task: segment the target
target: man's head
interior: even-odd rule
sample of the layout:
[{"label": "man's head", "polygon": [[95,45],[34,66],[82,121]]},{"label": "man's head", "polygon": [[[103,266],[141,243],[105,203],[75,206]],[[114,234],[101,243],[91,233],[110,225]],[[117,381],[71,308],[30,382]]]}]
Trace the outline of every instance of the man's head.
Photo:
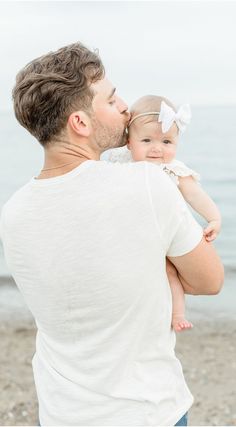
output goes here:
[{"label": "man's head", "polygon": [[127,120],[123,118],[128,107],[114,94],[109,93],[109,99],[103,101],[110,105],[112,101],[114,106],[110,116],[112,120],[109,120],[109,112],[102,110],[102,96],[113,89],[112,85],[105,79],[105,70],[100,58],[97,53],[90,50],[78,42],[49,53],[32,61],[18,73],[13,91],[14,108],[16,117],[21,124],[45,147],[54,142],[65,137],[69,125],[70,131],[83,137],[89,137],[95,141],[101,137],[106,138],[115,136],[116,141],[104,141],[99,142],[107,149],[109,145],[114,146],[124,145],[124,130]]},{"label": "man's head", "polygon": [[[133,159],[136,161],[140,161],[144,160],[156,163],[170,163],[175,157],[178,139],[178,128],[175,122],[173,123],[167,132],[163,133],[161,124],[158,120],[158,114],[161,110],[161,104],[163,101],[176,112],[174,105],[167,99],[161,96],[147,95],[137,100],[131,107],[131,119],[129,128],[128,147],[131,151]],[[153,112],[155,114],[149,114]]]},{"label": "man's head", "polygon": [[73,111],[81,109],[88,112],[91,110],[91,106],[93,94],[90,88],[91,83],[103,78],[105,73],[103,65],[98,55],[79,43],[76,43],[71,45],[64,47],[55,52],[51,52],[43,56],[32,61],[17,74],[15,86],[13,90],[13,96],[15,113],[18,120],[32,135],[36,137],[41,144],[45,145],[50,142],[62,132],[66,125],[68,118]]}]

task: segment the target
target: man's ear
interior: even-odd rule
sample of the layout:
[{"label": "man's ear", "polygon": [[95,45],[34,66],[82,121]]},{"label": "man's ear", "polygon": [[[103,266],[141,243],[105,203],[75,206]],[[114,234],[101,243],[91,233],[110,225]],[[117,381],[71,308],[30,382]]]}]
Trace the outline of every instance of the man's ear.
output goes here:
[{"label": "man's ear", "polygon": [[90,120],[87,114],[83,111],[78,111],[71,113],[68,119],[68,124],[72,130],[80,136],[87,137],[89,136],[91,131]]}]

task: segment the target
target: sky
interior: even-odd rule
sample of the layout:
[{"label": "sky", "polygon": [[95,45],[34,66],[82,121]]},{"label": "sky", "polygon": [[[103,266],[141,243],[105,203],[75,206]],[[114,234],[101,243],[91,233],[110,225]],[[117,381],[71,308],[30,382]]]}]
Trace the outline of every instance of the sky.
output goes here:
[{"label": "sky", "polygon": [[236,1],[177,1],[50,1],[0,1],[0,49],[1,55],[0,78],[0,109],[11,109],[11,92],[17,72],[31,60],[48,52],[79,40],[92,49],[98,48],[106,68],[107,76],[117,88],[117,93],[129,104],[145,94],[165,95],[177,105],[181,103],[219,105],[236,104]]}]

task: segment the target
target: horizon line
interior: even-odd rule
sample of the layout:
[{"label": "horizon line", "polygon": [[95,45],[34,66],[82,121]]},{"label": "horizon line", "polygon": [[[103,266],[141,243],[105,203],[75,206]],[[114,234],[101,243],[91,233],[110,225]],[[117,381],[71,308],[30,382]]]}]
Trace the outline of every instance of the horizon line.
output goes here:
[{"label": "horizon line", "polygon": [[[236,107],[236,102],[234,103],[199,103],[190,103],[188,104],[192,107]],[[14,112],[13,106],[9,106],[7,107],[0,107],[0,112]]]}]

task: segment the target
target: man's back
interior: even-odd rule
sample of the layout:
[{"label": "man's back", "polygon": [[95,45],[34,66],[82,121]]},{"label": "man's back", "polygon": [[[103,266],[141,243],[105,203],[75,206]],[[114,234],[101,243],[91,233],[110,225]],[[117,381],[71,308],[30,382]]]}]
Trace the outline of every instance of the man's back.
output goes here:
[{"label": "man's back", "polygon": [[33,363],[37,391],[39,399],[40,417],[42,425],[150,425],[157,422],[163,425],[174,424],[191,405],[192,397],[185,384],[180,365],[174,354],[175,337],[171,330],[171,296],[165,269],[165,257],[181,255],[192,250],[201,241],[202,231],[190,215],[178,191],[168,178],[155,166],[141,162],[133,164],[110,164],[106,162],[87,161],[67,174],[44,180],[33,180],[12,197],[3,210],[1,227],[5,253],[10,269],[34,316],[38,327],[37,348]]}]

